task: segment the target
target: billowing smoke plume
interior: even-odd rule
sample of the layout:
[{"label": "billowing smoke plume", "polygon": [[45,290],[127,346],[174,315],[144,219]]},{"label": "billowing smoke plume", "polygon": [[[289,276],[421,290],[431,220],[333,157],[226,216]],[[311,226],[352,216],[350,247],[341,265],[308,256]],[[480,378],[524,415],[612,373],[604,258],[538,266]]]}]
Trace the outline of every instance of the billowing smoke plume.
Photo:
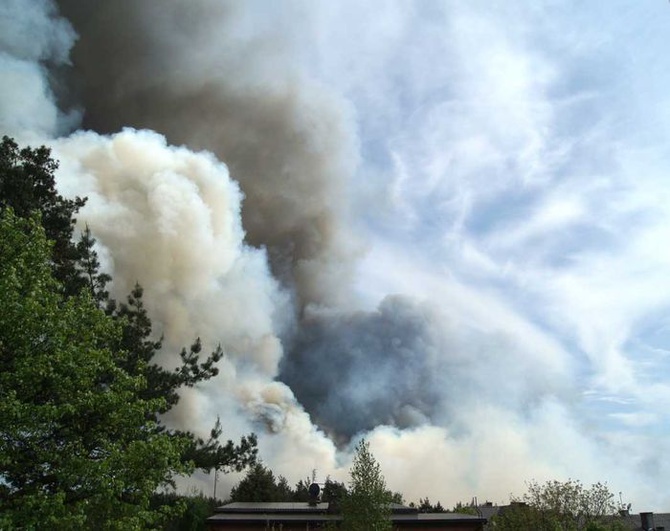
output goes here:
[{"label": "billowing smoke plume", "polygon": [[129,293],[134,282],[140,281],[147,293],[147,305],[169,345],[176,349],[200,335],[214,346],[220,342],[232,358],[243,359],[271,377],[275,375],[281,354],[280,342],[276,334],[286,326],[288,301],[268,271],[265,253],[244,245],[240,218],[241,194],[236,183],[230,179],[227,168],[210,154],[168,147],[163,138],[153,132],[126,130],[109,138],[92,133],[78,133],[56,144],[56,156],[63,161],[60,171],[62,188],[88,196],[88,204],[83,216],[102,245],[105,264],[115,280],[114,293]]},{"label": "billowing smoke plume", "polygon": [[[113,276],[112,295],[122,301],[136,281],[145,287],[146,303],[158,335],[164,334],[166,342],[161,362],[169,366],[180,348],[200,336],[206,349],[221,345],[226,353],[219,378],[196,390],[187,390],[171,421],[205,434],[218,413],[224,418],[230,437],[253,430],[284,434],[283,442],[274,444],[274,452],[295,465],[296,457],[289,458],[290,449],[306,445],[311,449],[300,470],[311,470],[316,455],[333,466],[333,445],[316,430],[288,387],[274,380],[282,353],[281,337],[293,329],[296,298],[271,276],[266,250],[246,244],[241,214],[243,196],[236,181],[231,180],[228,168],[210,153],[169,146],[163,136],[152,131],[128,129],[106,137],[94,132],[77,132],[68,138],[50,139],[59,132],[61,116],[57,110],[55,87],[61,100],[76,100],[53,79],[68,62],[68,52],[77,34],[51,3],[12,2],[1,16],[2,28],[18,23],[21,30],[3,33],[3,69],[11,74],[14,64],[22,64],[34,74],[30,86],[6,85],[7,101],[23,103],[0,107],[0,121],[5,132],[27,141],[51,144],[60,163],[58,186],[62,193],[89,197],[79,217],[81,227],[88,225],[94,233],[103,265]],[[314,154],[298,178],[310,187],[308,172],[330,164],[324,150],[302,145],[300,136],[282,116],[272,119],[288,144],[295,135],[294,158],[297,167],[308,158],[301,150]],[[268,188],[283,188],[296,216],[289,230],[299,230],[304,216],[316,220],[327,209],[324,198],[311,209],[308,201],[297,201],[289,184],[268,183]],[[261,178],[293,178],[287,158],[282,158],[282,138],[263,166]],[[263,132],[263,123],[248,129],[259,136],[270,147],[273,136]],[[314,260],[294,260],[294,266],[306,272],[316,267]],[[310,256],[319,261],[320,235],[316,229]],[[241,142],[248,160],[252,160],[254,141]],[[285,284],[293,286],[290,268],[286,270]],[[333,213],[324,213],[326,233],[329,218],[335,221]],[[44,41],[27,39],[31,34],[45,37]],[[263,104],[259,96],[245,105]],[[276,219],[278,232],[286,230]],[[273,197],[266,199],[270,211]],[[96,10],[86,13],[96,19]],[[293,261],[292,251],[285,254]],[[297,206],[305,206],[306,215]]]},{"label": "billowing smoke plume", "polygon": [[346,229],[346,185],[357,163],[356,140],[346,104],[302,75],[285,60],[279,35],[256,29],[263,19],[253,16],[253,10],[241,10],[238,3],[201,0],[194,2],[124,0],[93,5],[88,1],[66,0],[59,3],[80,34],[80,44],[73,50],[74,74],[80,83],[81,99],[85,107],[84,126],[103,132],[114,132],[125,126],[151,128],[167,136],[169,142],[213,151],[225,162],[246,195],[243,222],[249,244],[267,247],[274,271],[285,284],[295,288],[299,305],[336,301],[347,298],[353,245]]},{"label": "billowing smoke plume", "polygon": [[448,347],[447,330],[436,327],[436,316],[430,310],[400,296],[384,300],[378,311],[349,313],[319,312],[304,319],[291,355],[283,361],[282,379],[296,392],[297,397],[313,415],[315,421],[336,435],[350,437],[360,432],[385,424],[407,427],[425,423],[433,417],[442,404],[443,392],[450,388],[444,364],[444,347]]},{"label": "billowing smoke plume", "polygon": [[[355,434],[383,425],[410,428],[428,424],[455,426],[460,424],[462,411],[476,405],[483,400],[515,409],[542,396],[566,393],[565,366],[557,360],[539,359],[531,347],[510,336],[483,329],[474,333],[463,320],[440,311],[435,303],[421,302],[406,296],[387,296],[374,312],[342,312],[320,309],[311,311],[303,320],[293,348],[283,359],[281,377],[295,392],[297,397],[319,424],[338,440],[347,440]],[[508,382],[498,381],[491,386],[491,377],[495,374],[525,376]],[[544,344],[543,350],[551,351],[552,347]],[[486,316],[478,317],[485,324]]]},{"label": "billowing smoke plume", "polygon": [[[586,481],[599,479],[597,471],[614,469],[612,456],[604,456],[598,443],[584,437],[563,406],[574,397],[564,352],[527,323],[520,323],[502,309],[462,292],[430,293],[431,302],[420,302],[406,295],[386,297],[374,311],[358,311],[351,279],[362,244],[352,236],[349,195],[359,157],[355,118],[347,102],[294,66],[291,32],[307,4],[210,0],[116,0],[112,1],[58,0],[9,0],[0,7],[0,129],[24,141],[50,143],[61,163],[57,182],[62,193],[89,197],[78,221],[91,227],[104,266],[113,276],[112,296],[122,300],[136,281],[144,285],[150,317],[167,340],[161,361],[169,366],[177,350],[200,335],[207,349],[221,344],[226,352],[219,377],[197,389],[187,390],[172,421],[205,434],[219,413],[231,438],[254,429],[260,436],[262,456],[275,471],[294,481],[313,470],[344,480],[350,456],[345,445],[362,432],[370,438],[391,487],[414,499],[427,494],[448,504],[480,492],[502,500],[511,491],[522,491],[524,479],[552,477],[556,471],[579,470]],[[82,131],[59,137],[73,129],[81,107]]]}]

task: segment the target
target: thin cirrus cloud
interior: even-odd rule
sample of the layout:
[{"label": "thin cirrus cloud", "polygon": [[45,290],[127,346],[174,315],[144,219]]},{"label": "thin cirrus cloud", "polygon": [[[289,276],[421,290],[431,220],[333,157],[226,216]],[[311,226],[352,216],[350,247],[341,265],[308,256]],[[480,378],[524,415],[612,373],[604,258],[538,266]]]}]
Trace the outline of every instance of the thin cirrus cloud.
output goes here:
[{"label": "thin cirrus cloud", "polygon": [[[529,8],[447,4],[429,22],[417,20],[414,28],[442,26],[444,35],[425,52],[422,63],[439,87],[422,87],[414,97],[421,104],[389,113],[397,127],[385,147],[387,155],[388,210],[374,220],[387,238],[386,224],[394,220],[394,244],[387,241],[368,257],[364,270],[372,277],[392,254],[431,256],[429,262],[416,262],[398,275],[389,272],[388,284],[418,289],[425,275],[466,286],[472,300],[492,295],[501,305],[561,345],[563,356],[572,360],[572,378],[586,393],[582,403],[567,410],[602,440],[624,433],[635,434],[635,445],[657,433],[668,433],[668,339],[666,314],[670,300],[667,245],[668,209],[668,131],[667,60],[662,52],[670,20],[668,5],[559,6],[548,2]],[[421,41],[420,32],[405,28],[409,40]],[[650,456],[628,459],[642,466]],[[446,298],[439,303],[453,308],[459,304]],[[372,283],[381,293],[383,280],[377,277]],[[648,447],[667,451],[658,440]],[[503,322],[492,310],[491,320]],[[384,172],[369,170],[375,178]]]}]

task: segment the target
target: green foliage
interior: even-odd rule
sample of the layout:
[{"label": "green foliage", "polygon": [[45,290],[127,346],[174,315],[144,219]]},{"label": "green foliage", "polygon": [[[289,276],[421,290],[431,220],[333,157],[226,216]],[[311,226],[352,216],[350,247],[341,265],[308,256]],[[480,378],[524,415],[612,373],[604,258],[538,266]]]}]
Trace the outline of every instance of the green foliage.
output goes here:
[{"label": "green foliage", "polygon": [[255,463],[248,471],[245,477],[231,490],[230,497],[231,501],[246,502],[284,502],[293,501],[295,494],[287,483],[286,479],[281,476],[276,478],[271,470],[267,468],[261,463]]},{"label": "green foliage", "polygon": [[338,506],[341,502],[347,496],[348,492],[345,484],[343,483],[332,480],[328,477],[322,490],[321,499],[324,502],[332,503]]},{"label": "green foliage", "polygon": [[371,452],[368,441],[361,440],[357,446],[352,468],[350,472],[351,478],[348,495],[341,502],[342,518],[342,528],[348,531],[379,531],[391,529],[391,512],[390,505],[392,498],[386,486],[380,467]]},{"label": "green foliage", "polygon": [[36,219],[18,219],[9,208],[0,213],[0,287],[4,307],[0,315],[0,512],[5,527],[135,529],[154,524],[162,518],[161,512],[149,511],[149,499],[154,490],[175,474],[191,471],[179,459],[187,441],[156,432],[150,418],[165,406],[162,398],[144,399],[140,395],[146,387],[146,379],[122,371],[117,362],[127,354],[110,348],[121,334],[120,325],[98,308],[88,293],[65,298],[49,267],[50,249],[43,230]]},{"label": "green foliage", "polygon": [[[92,297],[100,307],[109,302],[109,293],[106,289],[107,283],[111,281],[112,277],[105,273],[100,272],[100,263],[98,259],[97,253],[94,249],[95,240],[92,235],[90,229],[87,225],[81,236],[79,241],[76,245],[78,259],[75,265],[78,275],[77,284],[74,288],[81,286],[88,289]],[[76,293],[76,288],[71,291]]]},{"label": "green foliage", "polygon": [[47,237],[53,244],[51,257],[54,274],[69,294],[77,293],[83,287],[83,281],[79,275],[75,265],[79,257],[79,251],[72,241],[75,220],[73,216],[85,204],[85,200],[78,197],[72,200],[65,199],[56,192],[54,173],[58,165],[50,156],[50,150],[44,146],[34,149],[27,147],[22,149],[10,138],[4,136],[0,145],[0,209],[12,208],[17,216],[26,218],[38,211]]},{"label": "green foliage", "polygon": [[[454,513],[467,514],[477,516],[480,514],[474,504],[474,500],[470,503],[457,502],[450,512]],[[438,501],[434,512],[446,512]],[[439,507],[440,510],[436,509]]]},{"label": "green foliage", "polygon": [[[316,481],[315,472],[309,477],[299,480],[293,489],[283,476],[276,477],[272,471],[260,463],[255,463],[248,471],[245,477],[232,490],[230,496],[231,501],[286,502],[310,502],[309,486]],[[347,496],[347,489],[344,484],[333,480],[328,477],[321,490],[320,501],[338,504],[340,500]]]},{"label": "green foliage", "polygon": [[432,505],[428,497],[424,499],[420,499],[417,508],[419,512],[426,513],[432,513],[437,512],[441,513],[446,512],[444,508],[439,501],[434,505]]},{"label": "green foliage", "polygon": [[506,530],[570,531],[593,530],[616,530],[623,529],[623,524],[616,515],[616,507],[613,501],[614,497],[605,484],[597,483],[588,488],[575,479],[564,482],[553,480],[543,484],[533,481],[528,484],[528,491],[521,500],[517,500],[506,510],[494,518],[495,529]]},{"label": "green foliage", "polygon": [[257,440],[254,434],[241,438],[240,443],[235,445],[230,439],[224,444],[219,443],[223,431],[220,419],[218,416],[216,422],[210,433],[210,438],[206,441],[189,434],[189,445],[185,457],[189,460],[197,463],[197,467],[205,471],[218,470],[239,472],[256,463],[257,455]]},{"label": "green foliage", "polygon": [[402,505],[404,505],[404,499],[402,493],[398,492],[387,491],[387,494],[389,498],[391,503]]},{"label": "green foliage", "polygon": [[162,524],[161,528],[165,531],[200,531],[205,528],[205,522],[208,517],[212,515],[219,502],[214,498],[206,497],[201,494],[192,493],[188,495],[183,495],[171,492],[167,493],[153,494],[151,501],[151,507],[157,510],[166,507],[170,507],[174,515]]},{"label": "green foliage", "polygon": [[46,147],[19,149],[14,141],[4,136],[0,148],[0,212],[2,223],[0,298],[6,306],[0,318],[0,490],[0,528],[13,527],[14,517],[29,518],[21,524],[30,527],[30,517],[40,522],[38,527],[81,528],[82,521],[103,529],[113,527],[132,529],[150,525],[180,509],[178,505],[147,510],[148,498],[157,486],[171,480],[174,473],[188,473],[194,466],[206,470],[241,470],[256,460],[256,438],[252,435],[242,438],[239,444],[218,441],[223,432],[219,420],[207,442],[188,432],[166,429],[159,418],[179,401],[179,390],[217,375],[216,362],[224,355],[220,347],[202,361],[200,340],[181,352],[181,365],[170,371],[154,362],[163,342],[153,336],[151,323],[144,306],[142,289],[138,283],[122,305],[110,299],[106,286],[112,277],[101,272],[92,234],[87,226],[77,244],[72,243],[75,215],[85,203],[85,199],[66,200],[56,192],[54,174],[57,167]]},{"label": "green foliage", "polygon": [[292,495],[292,500],[296,502],[308,502],[310,498],[309,493],[309,487],[312,481],[308,478],[305,480],[299,480],[294,489]]},{"label": "green foliage", "polygon": [[[347,494],[347,489],[345,484],[333,480],[328,476],[322,487],[320,493],[320,502],[330,503],[339,508],[339,503]],[[292,492],[292,500],[298,502],[310,502],[309,486],[316,481],[316,475],[314,470],[311,478],[309,477],[303,480],[299,480]]]},{"label": "green foliage", "polygon": [[[221,359],[223,352],[219,346],[203,363],[199,358],[202,347],[199,337],[188,350],[183,349],[180,355],[182,364],[172,371],[165,369],[152,361],[162,347],[162,339],[153,339],[152,324],[143,303],[143,288],[137,283],[125,302],[117,306],[114,301],[107,301],[107,312],[123,323],[123,332],[116,347],[130,353],[123,367],[127,372],[134,373],[141,371],[148,382],[146,392],[147,398],[160,397],[165,401],[164,413],[179,402],[179,389],[184,386],[191,387],[218,374],[218,370],[214,364]],[[100,276],[95,271],[93,276],[99,280]]]}]

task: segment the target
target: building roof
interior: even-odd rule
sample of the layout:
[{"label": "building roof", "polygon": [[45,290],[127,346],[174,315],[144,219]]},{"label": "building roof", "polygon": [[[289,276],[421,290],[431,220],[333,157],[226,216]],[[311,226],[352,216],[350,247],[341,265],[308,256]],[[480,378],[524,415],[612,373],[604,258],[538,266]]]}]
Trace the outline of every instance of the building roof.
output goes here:
[{"label": "building roof", "polygon": [[439,513],[424,513],[419,512],[411,514],[393,514],[392,517],[393,521],[401,521],[405,522],[414,521],[422,522],[447,521],[455,523],[474,522],[484,523],[487,521],[483,518],[478,516],[459,513],[449,513],[445,512]]},{"label": "building roof", "polygon": [[216,513],[222,512],[235,514],[244,513],[288,513],[299,514],[320,513],[327,512],[329,505],[327,502],[319,503],[312,505],[306,502],[232,502],[215,509]]},{"label": "building roof", "polygon": [[[310,504],[305,502],[232,502],[215,509],[215,514],[206,520],[209,524],[240,523],[246,523],[280,521],[284,522],[317,521],[321,522],[341,520],[341,515],[334,511],[329,511],[329,503]],[[411,524],[431,526],[439,523],[452,524],[465,523],[473,525],[486,523],[486,519],[478,516],[456,513],[421,513],[415,508],[397,504],[391,504],[391,519],[397,523]]]},{"label": "building roof", "polygon": [[502,508],[502,506],[495,505],[491,504],[487,504],[485,505],[481,505],[476,507],[477,512],[484,518],[488,521],[493,517],[499,514]]},{"label": "building roof", "polygon": [[[663,527],[666,531],[670,531],[670,513],[648,513],[653,515],[654,529],[658,530]],[[633,514],[622,517],[632,531],[643,531],[641,514]]]}]

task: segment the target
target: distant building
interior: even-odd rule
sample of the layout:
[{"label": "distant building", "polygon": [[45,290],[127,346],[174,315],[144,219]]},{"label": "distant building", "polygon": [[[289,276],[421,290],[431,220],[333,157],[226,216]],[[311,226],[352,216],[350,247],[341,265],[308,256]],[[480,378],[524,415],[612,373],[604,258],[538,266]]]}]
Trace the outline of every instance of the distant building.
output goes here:
[{"label": "distant building", "polygon": [[631,531],[670,531],[670,513],[662,513],[644,512],[633,515],[628,514],[628,511],[621,511],[621,517]]},{"label": "distant building", "polygon": [[[330,523],[339,523],[343,517],[327,503],[287,502],[233,502],[217,508],[214,515],[207,519],[207,530],[212,531],[241,531],[262,530],[301,531],[321,529]],[[392,504],[391,519],[395,529],[406,531],[440,530],[457,531],[482,531],[486,522],[484,517],[455,513],[420,513],[418,509],[397,504]]]}]

